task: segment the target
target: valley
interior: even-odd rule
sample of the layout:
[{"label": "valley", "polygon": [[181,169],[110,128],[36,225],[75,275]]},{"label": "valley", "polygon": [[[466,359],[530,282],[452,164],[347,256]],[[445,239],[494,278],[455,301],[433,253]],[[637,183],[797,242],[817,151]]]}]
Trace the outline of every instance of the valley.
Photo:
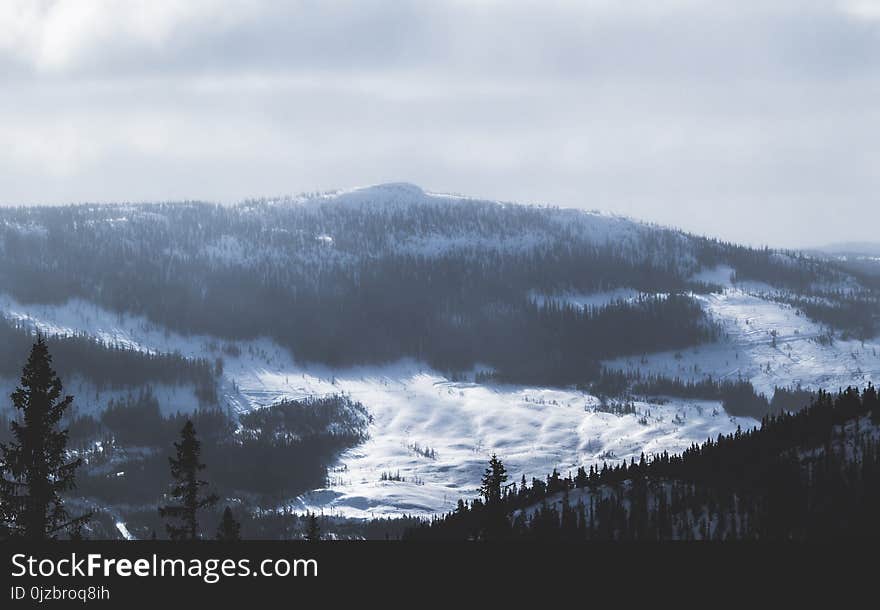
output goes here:
[{"label": "valley", "polygon": [[[439,515],[477,494],[488,454],[502,454],[514,480],[684,450],[697,443],[757,426],[764,413],[729,414],[722,399],[632,392],[634,381],[651,377],[686,382],[743,382],[770,401],[776,388],[830,391],[880,380],[877,287],[833,261],[792,252],[750,249],[615,216],[428,193],[412,185],[392,184],[340,192],[247,202],[228,207],[190,203],[0,210],[0,313],[12,331],[82,339],[91,350],[115,349],[194,366],[192,374],[135,383],[90,378],[86,368],[63,381],[76,398],[72,416],[100,420],[109,403],[132,404],[148,390],[162,417],[191,416],[213,409],[237,427],[242,416],[286,402],[342,396],[365,408],[364,440],[327,458],[325,483],[288,497],[257,497],[245,492],[230,500],[249,502],[263,514],[314,511],[342,519]],[[624,385],[610,392],[596,384],[607,374],[620,374]],[[0,374],[0,387],[7,396],[18,380]],[[125,460],[115,460],[119,472],[94,472],[125,479]],[[107,430],[95,434],[88,443],[107,443]]]}]

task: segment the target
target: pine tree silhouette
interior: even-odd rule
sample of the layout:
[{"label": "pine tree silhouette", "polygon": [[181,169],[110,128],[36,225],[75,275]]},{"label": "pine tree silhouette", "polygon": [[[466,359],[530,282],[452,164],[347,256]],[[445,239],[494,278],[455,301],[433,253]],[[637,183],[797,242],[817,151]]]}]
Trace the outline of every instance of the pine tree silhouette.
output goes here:
[{"label": "pine tree silhouette", "polygon": [[318,517],[315,513],[308,513],[307,518],[307,529],[305,539],[310,542],[321,541],[321,532]]},{"label": "pine tree silhouette", "polygon": [[216,539],[223,542],[236,542],[241,540],[240,533],[240,523],[235,519],[229,506],[226,506],[216,533]]},{"label": "pine tree silhouette", "polygon": [[490,459],[489,464],[482,478],[480,493],[485,500],[484,518],[480,528],[482,538],[486,540],[496,540],[504,538],[509,534],[510,524],[505,513],[503,502],[503,491],[504,485],[508,478],[505,467],[497,455],[493,454]]},{"label": "pine tree silhouette", "polygon": [[496,503],[500,501],[502,497],[502,486],[507,480],[506,468],[496,454],[492,454],[489,462],[489,466],[486,470],[482,478],[482,483],[480,489],[480,495],[484,497],[487,505]]},{"label": "pine tree silhouette", "polygon": [[82,526],[91,518],[90,514],[71,519],[63,504],[61,494],[75,488],[75,469],[81,465],[81,459],[65,462],[67,431],[57,429],[60,420],[73,401],[73,396],[63,396],[63,385],[51,366],[52,359],[44,339],[38,335],[22,373],[20,385],[11,396],[14,408],[21,412],[21,421],[14,421],[10,424],[13,440],[7,444],[0,444],[0,518],[4,523],[6,535],[23,537],[30,540],[55,539],[61,531],[67,529],[75,536],[80,536]]},{"label": "pine tree silhouette", "polygon": [[200,461],[200,443],[197,439],[195,429],[191,421],[187,420],[181,432],[181,442],[174,443],[176,450],[176,458],[169,458],[171,473],[175,481],[170,494],[178,503],[159,507],[160,517],[173,519],[179,523],[166,523],[166,529],[172,540],[185,541],[197,540],[199,536],[197,514],[200,509],[213,506],[219,498],[214,494],[200,497],[200,488],[208,486],[207,482],[198,478],[198,473],[206,467]]}]

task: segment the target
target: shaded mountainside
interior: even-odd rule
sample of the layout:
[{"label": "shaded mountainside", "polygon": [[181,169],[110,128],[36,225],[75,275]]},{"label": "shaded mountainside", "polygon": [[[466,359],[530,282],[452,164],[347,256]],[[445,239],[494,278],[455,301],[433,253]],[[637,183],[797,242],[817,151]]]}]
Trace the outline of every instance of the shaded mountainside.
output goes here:
[{"label": "shaded mountainside", "polygon": [[[106,343],[83,333],[49,335],[47,341],[54,356],[56,369],[63,378],[70,378],[77,375],[89,380],[97,390],[138,388],[158,383],[174,385],[189,384],[194,385],[199,406],[217,405],[216,382],[217,369],[215,365],[204,359],[189,359],[175,353],[148,353],[123,345]],[[26,354],[34,340],[34,329],[26,325],[9,321],[0,315],[0,377],[15,378],[20,372],[22,364],[22,354]]]},{"label": "shaded mountainside", "polygon": [[880,402],[873,385],[860,392],[852,387],[835,396],[821,392],[807,409],[764,419],[760,428],[711,439],[678,455],[663,453],[652,458],[580,470],[563,478],[556,470],[544,480],[506,484],[506,474],[495,465],[487,473],[481,498],[470,503],[462,501],[454,512],[408,531],[408,539],[692,540],[792,539],[799,540],[878,538],[880,531],[876,517],[880,508]]},{"label": "shaded mountainside", "polygon": [[[690,293],[719,289],[714,283],[693,279],[702,270],[728,265],[738,281],[760,281],[799,298],[815,297],[804,310],[824,323],[848,326],[855,308],[861,314],[853,331],[867,337],[876,333],[876,293],[838,265],[795,254],[745,248],[611,216],[556,208],[515,205],[425,193],[412,185],[393,184],[334,194],[247,202],[230,207],[198,203],[182,203],[5,209],[0,212],[0,286],[22,302],[59,303],[71,298],[84,298],[114,311],[139,314],[180,333],[202,333],[235,340],[269,336],[293,351],[298,359],[336,366],[388,362],[404,357],[418,358],[443,371],[464,371],[479,363],[491,365],[503,379],[531,383],[575,383],[595,380],[601,359],[692,346],[716,337],[700,306],[688,304]],[[677,298],[615,302],[592,311],[566,305],[564,295],[611,290],[619,287]]]},{"label": "shaded mountainside", "polygon": [[[80,464],[74,486],[64,489],[63,500],[70,505],[87,509],[94,517],[76,534],[99,539],[125,537],[146,539],[163,529],[155,507],[169,494],[169,458],[175,454],[173,442],[186,425],[198,431],[202,459],[207,466],[200,476],[208,477],[210,489],[239,506],[249,537],[290,537],[298,519],[275,515],[271,509],[280,501],[322,484],[327,476],[327,468],[343,450],[364,442],[371,418],[362,404],[340,395],[297,401],[286,401],[242,416],[239,423],[217,409],[201,409],[188,414],[163,415],[155,398],[146,391],[136,398],[110,403],[98,418],[87,414],[65,421],[61,434],[67,447],[64,455]],[[0,413],[0,444],[8,444],[14,439],[8,418]],[[399,524],[388,524],[388,529],[403,529]],[[261,506],[271,507],[263,518]],[[206,509],[207,520],[214,519]],[[4,467],[4,478],[10,474]]]},{"label": "shaded mountainside", "polygon": [[343,450],[365,441],[370,417],[362,405],[343,396],[285,402],[250,413],[235,422],[219,409],[203,409],[187,414],[162,415],[154,397],[147,393],[133,399],[111,403],[99,417],[85,416],[74,419],[69,426],[69,444],[84,461],[83,473],[78,477],[76,496],[105,506],[114,504],[139,505],[157,502],[166,490],[169,451],[184,422],[193,421],[202,443],[203,458],[208,467],[206,475],[215,490],[227,497],[247,497],[259,504],[293,496],[323,484],[327,475],[327,468]]},{"label": "shaded mountainside", "polygon": [[[105,503],[140,536],[150,532],[133,515],[153,499],[173,432],[185,417],[195,418],[222,492],[259,514],[307,509],[340,519],[439,514],[451,509],[457,497],[475,497],[485,455],[497,450],[510,458],[510,467],[528,475],[686,449],[691,443],[751,426],[764,416],[801,408],[817,392],[880,380],[880,344],[877,340],[880,286],[837,259],[729,244],[606,214],[495,202],[427,193],[411,185],[393,184],[336,193],[250,201],[232,207],[193,202],[0,209],[0,363],[0,391],[12,391],[20,361],[36,330],[47,336],[68,391],[77,397],[68,423],[78,451],[90,454],[77,501]],[[346,395],[364,408],[310,411],[312,402]]]}]

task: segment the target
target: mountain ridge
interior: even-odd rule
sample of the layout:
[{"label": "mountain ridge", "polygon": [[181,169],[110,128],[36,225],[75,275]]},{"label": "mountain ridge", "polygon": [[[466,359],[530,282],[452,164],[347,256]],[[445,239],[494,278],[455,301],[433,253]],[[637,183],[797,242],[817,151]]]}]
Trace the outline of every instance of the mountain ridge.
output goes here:
[{"label": "mountain ridge", "polygon": [[[531,475],[617,457],[679,449],[793,405],[782,397],[880,379],[878,286],[835,261],[781,250],[750,248],[616,217],[577,210],[428,194],[417,186],[396,183],[328,196],[252,201],[233,206],[187,203],[0,209],[0,312],[19,333],[77,335],[154,354],[178,354],[214,383],[214,405],[197,405],[191,385],[162,388],[140,384],[105,393],[88,381],[74,380],[84,413],[100,419],[112,398],[114,415],[190,413],[194,418],[210,407],[215,418],[236,425],[242,415],[288,401],[345,394],[359,401],[374,419],[357,446],[329,454],[290,489],[312,489],[300,497],[283,499],[283,507],[334,512],[352,517],[445,511],[454,499],[476,493],[486,451],[502,449],[517,470]],[[137,472],[135,453],[119,446],[119,472]],[[326,484],[314,483],[321,468],[326,468]],[[126,489],[125,478],[105,484]],[[101,430],[100,421],[80,429]],[[119,387],[121,378],[103,381]]]}]

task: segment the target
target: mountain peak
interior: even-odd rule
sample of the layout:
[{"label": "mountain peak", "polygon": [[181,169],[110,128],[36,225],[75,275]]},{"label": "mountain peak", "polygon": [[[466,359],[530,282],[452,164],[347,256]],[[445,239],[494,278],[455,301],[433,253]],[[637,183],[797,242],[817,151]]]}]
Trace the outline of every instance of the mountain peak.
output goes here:
[{"label": "mountain peak", "polygon": [[324,198],[354,204],[373,203],[377,202],[386,203],[410,203],[424,200],[427,196],[424,190],[415,184],[404,182],[392,182],[360,187],[328,193]]},{"label": "mountain peak", "polygon": [[395,193],[402,194],[407,194],[417,196],[423,196],[425,193],[423,189],[417,185],[407,182],[390,182],[356,188],[354,190],[362,192],[373,192],[387,194]]}]

